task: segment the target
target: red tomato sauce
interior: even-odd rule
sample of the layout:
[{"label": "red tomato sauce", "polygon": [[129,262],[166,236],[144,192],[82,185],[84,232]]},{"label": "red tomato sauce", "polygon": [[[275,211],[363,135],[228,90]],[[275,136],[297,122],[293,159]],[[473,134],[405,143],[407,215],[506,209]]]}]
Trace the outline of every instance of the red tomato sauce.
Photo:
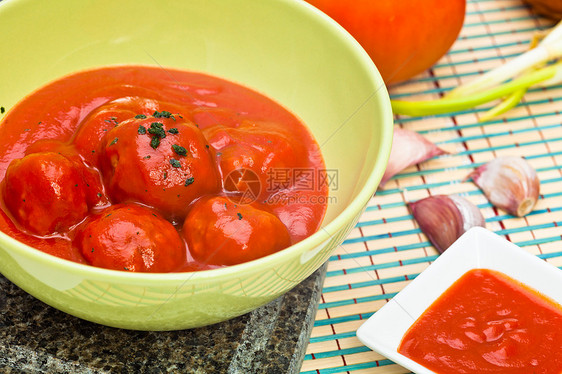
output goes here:
[{"label": "red tomato sauce", "polygon": [[475,269],[468,272],[457,281],[421,315],[404,336],[397,351],[437,373],[527,373],[562,374],[562,307],[553,301],[502,273],[486,269]]},{"label": "red tomato sauce", "polygon": [[0,230],[33,247],[61,258],[111,269],[127,271],[162,272],[203,270],[249,261],[278,251],[307,237],[318,229],[326,209],[328,186],[318,178],[325,168],[319,146],[303,123],[285,108],[261,94],[235,83],[200,73],[144,66],[118,66],[84,71],[61,78],[37,90],[8,111],[0,126],[0,169],[1,191]]}]

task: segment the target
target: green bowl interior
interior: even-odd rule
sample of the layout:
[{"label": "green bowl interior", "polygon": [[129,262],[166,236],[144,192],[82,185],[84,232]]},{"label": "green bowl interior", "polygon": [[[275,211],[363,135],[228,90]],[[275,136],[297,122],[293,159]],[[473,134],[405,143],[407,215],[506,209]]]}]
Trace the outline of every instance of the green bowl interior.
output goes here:
[{"label": "green bowl interior", "polygon": [[[123,64],[143,64],[199,71],[226,78],[262,92],[288,108],[308,125],[321,147],[328,169],[336,170],[337,180],[331,186],[331,200],[321,232],[295,246],[301,249],[318,244],[359,213],[374,191],[383,173],[390,149],[392,132],[391,109],[383,82],[368,56],[350,36],[333,21],[306,3],[295,0],[166,0],[141,2],[134,0],[106,1],[84,1],[62,0],[43,2],[28,0],[4,0],[0,5],[0,33],[3,37],[3,51],[0,63],[0,105],[8,109],[39,86],[69,73],[102,65]],[[89,268],[46,256],[42,257],[51,264],[75,271],[84,271]],[[0,244],[33,256],[31,249],[0,236]],[[90,269],[104,275],[130,276],[126,273]]]}]

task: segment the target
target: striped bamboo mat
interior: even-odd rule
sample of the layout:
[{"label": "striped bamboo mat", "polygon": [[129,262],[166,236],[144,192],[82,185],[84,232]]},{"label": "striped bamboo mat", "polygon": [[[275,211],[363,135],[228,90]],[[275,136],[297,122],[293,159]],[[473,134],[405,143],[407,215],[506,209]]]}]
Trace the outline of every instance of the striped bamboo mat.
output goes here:
[{"label": "striped bamboo mat", "polygon": [[[412,218],[405,203],[436,194],[461,194],[481,208],[488,228],[556,266],[562,267],[562,114],[562,85],[546,89],[533,89],[528,92],[520,105],[495,120],[479,123],[479,118],[490,106],[473,110],[424,118],[396,117],[396,124],[408,129],[417,131],[450,153],[409,169],[397,176],[372,198],[366,211],[351,234],[330,259],[322,296],[306,355],[300,374],[364,373],[408,373],[410,372],[362,345],[356,337],[355,330],[369,317],[436,259],[438,253],[429,243]],[[407,100],[422,100],[434,98],[479,74],[492,68],[527,50],[535,32],[553,25],[553,21],[535,15],[519,0],[468,0],[464,27],[459,38],[449,53],[427,72],[390,90],[391,97]],[[492,207],[478,188],[472,182],[463,182],[463,178],[472,170],[483,163],[501,155],[519,155],[524,157],[537,169],[541,184],[541,196],[535,210],[525,218],[516,218]]]}]

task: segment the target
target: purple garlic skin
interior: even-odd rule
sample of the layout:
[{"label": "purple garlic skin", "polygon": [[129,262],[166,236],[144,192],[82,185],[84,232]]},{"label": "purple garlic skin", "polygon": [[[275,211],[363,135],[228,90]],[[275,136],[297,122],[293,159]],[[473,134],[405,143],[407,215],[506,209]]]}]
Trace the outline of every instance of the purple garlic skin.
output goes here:
[{"label": "purple garlic skin", "polygon": [[411,211],[421,230],[440,253],[442,253],[464,233],[471,228],[477,226],[485,227],[485,221],[479,209],[473,204],[467,200],[459,196],[453,195],[449,196],[443,195],[437,195],[422,199],[410,204]]},{"label": "purple garlic skin", "polygon": [[447,153],[441,149],[418,133],[395,126],[391,151],[388,163],[384,174],[380,183],[381,187],[390,179],[395,175],[408,167],[422,162],[439,155]]},{"label": "purple garlic skin", "polygon": [[481,166],[466,177],[471,178],[478,187],[484,192],[490,203],[512,215],[521,217],[531,212],[536,204],[540,193],[540,182],[535,170],[521,157],[508,156],[497,158]]}]

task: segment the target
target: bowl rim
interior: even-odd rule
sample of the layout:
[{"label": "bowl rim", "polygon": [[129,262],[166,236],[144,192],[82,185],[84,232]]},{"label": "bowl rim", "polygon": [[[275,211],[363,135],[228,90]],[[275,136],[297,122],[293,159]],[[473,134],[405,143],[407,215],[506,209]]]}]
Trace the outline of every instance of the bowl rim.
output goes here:
[{"label": "bowl rim", "polygon": [[[314,248],[329,240],[352,219],[354,215],[360,214],[376,190],[384,172],[390,153],[393,131],[393,116],[387,89],[381,76],[372,60],[358,42],[340,25],[320,10],[303,0],[270,0],[275,1],[304,14],[320,23],[335,36],[350,46],[350,52],[357,60],[373,84],[375,90],[367,100],[378,98],[381,116],[381,134],[377,136],[380,146],[376,155],[375,167],[371,170],[364,184],[357,195],[342,212],[326,224],[322,223],[319,229],[312,235],[276,253],[254,260],[235,265],[213,269],[183,272],[158,273],[138,272],[130,272],[101,268],[60,258],[41,251],[21,242],[0,230],[0,243],[6,243],[9,247],[8,253],[14,252],[25,257],[48,265],[52,269],[63,270],[68,273],[91,279],[102,279],[107,282],[132,283],[138,284],[139,280],[149,282],[159,282],[159,284],[171,284],[181,281],[187,282],[192,279],[210,279],[228,276],[256,268],[269,268],[273,266],[286,256],[290,257]],[[8,4],[12,5],[17,4],[18,0],[2,0],[0,4],[0,10]]]}]

